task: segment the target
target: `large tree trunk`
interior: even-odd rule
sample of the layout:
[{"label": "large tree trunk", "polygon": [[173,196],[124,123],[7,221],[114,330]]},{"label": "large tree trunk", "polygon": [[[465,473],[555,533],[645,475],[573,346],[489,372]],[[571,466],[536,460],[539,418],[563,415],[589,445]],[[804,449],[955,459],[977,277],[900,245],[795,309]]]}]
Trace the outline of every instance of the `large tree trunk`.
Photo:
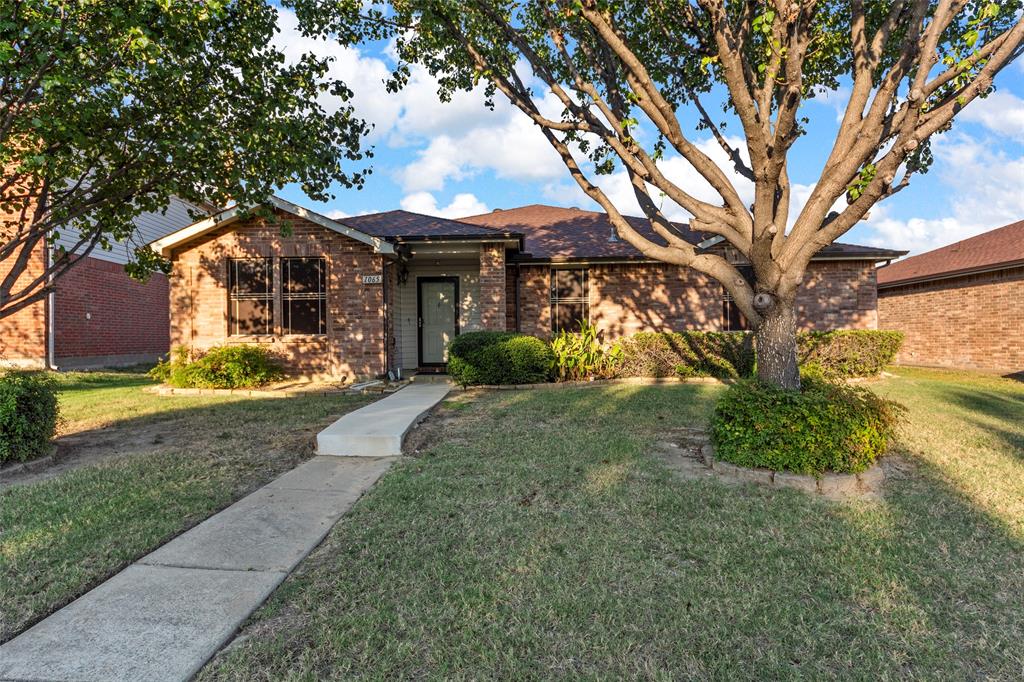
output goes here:
[{"label": "large tree trunk", "polygon": [[756,356],[758,377],[761,381],[788,389],[797,390],[801,387],[797,361],[797,352],[795,312],[792,300],[773,298],[772,303],[767,309],[761,312],[762,321],[755,329]]}]

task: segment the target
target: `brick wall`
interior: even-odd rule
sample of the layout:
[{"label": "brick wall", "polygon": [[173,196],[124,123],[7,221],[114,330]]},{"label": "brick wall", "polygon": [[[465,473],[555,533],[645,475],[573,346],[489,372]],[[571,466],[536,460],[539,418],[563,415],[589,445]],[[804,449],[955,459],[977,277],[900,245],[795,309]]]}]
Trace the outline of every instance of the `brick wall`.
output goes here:
[{"label": "brick wall", "polygon": [[520,332],[544,338],[551,335],[550,302],[550,288],[549,265],[522,265],[519,269],[519,326]]},{"label": "brick wall", "polygon": [[[382,257],[373,253],[371,247],[295,216],[279,211],[277,223],[255,218],[214,231],[174,253],[170,289],[172,346],[183,345],[201,349],[224,343],[264,343],[281,357],[290,372],[301,375],[347,378],[378,376],[384,372],[384,317],[383,284],[363,285],[361,276],[382,273]],[[280,267],[278,257],[325,257],[328,274],[328,333],[322,336],[287,336],[283,335],[232,337],[227,334],[227,258],[274,257],[274,292],[280,291]],[[275,296],[275,324],[282,320],[279,297]],[[281,224],[291,226],[291,236],[281,237]]]},{"label": "brick wall", "polygon": [[168,281],[164,275],[156,273],[144,284],[131,279],[125,272],[124,265],[89,257],[77,261],[71,269],[56,281],[55,312],[55,357],[57,366],[112,365],[152,360],[169,351]]},{"label": "brick wall", "polygon": [[486,330],[506,330],[506,293],[505,254],[504,245],[499,243],[482,243],[480,249],[480,268],[479,275],[480,297],[480,320],[482,328]]},{"label": "brick wall", "polygon": [[[688,268],[665,264],[594,264],[589,266],[590,290],[590,318],[608,340],[642,331],[721,330],[723,325],[722,287],[714,279]],[[864,261],[814,262],[805,277],[805,286],[796,299],[801,329],[875,328],[877,321],[876,308],[875,271],[873,263]],[[525,333],[545,337],[551,334],[549,265],[522,265],[519,276],[520,330]],[[506,289],[513,292],[514,281]]]},{"label": "brick wall", "polygon": [[[40,301],[0,320],[0,363],[20,365],[41,366],[46,360],[46,302]],[[27,184],[19,184],[8,190],[4,197],[7,208],[0,208],[0,243],[5,243],[17,230],[21,221],[33,210],[35,195]],[[25,283],[39,276],[45,269],[45,247],[41,244],[33,250],[24,272],[15,283],[12,291],[16,292]],[[0,262],[0,280],[9,274],[19,251]]]},{"label": "brick wall", "polygon": [[991,370],[1009,373],[1024,371],[1024,281],[1024,267],[1009,269],[928,283],[912,284],[879,290],[878,303],[879,328],[903,331],[907,338],[896,361],[905,364]]},{"label": "brick wall", "polygon": [[878,322],[876,299],[877,293],[876,270],[872,261],[823,261],[811,264],[804,278],[802,287],[798,292],[796,303],[799,327],[804,330],[859,329],[876,329]]}]

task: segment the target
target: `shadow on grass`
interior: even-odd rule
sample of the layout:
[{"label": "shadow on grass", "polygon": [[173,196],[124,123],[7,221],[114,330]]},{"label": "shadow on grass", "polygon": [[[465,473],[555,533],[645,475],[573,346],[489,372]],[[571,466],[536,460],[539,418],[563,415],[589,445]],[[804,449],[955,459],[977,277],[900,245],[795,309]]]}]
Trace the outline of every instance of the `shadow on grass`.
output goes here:
[{"label": "shadow on grass", "polygon": [[371,671],[375,677],[443,676],[453,670],[470,677],[622,677],[723,679],[842,678],[1010,678],[1019,673],[1024,642],[1022,544],[1002,525],[976,506],[919,452],[913,472],[891,480],[882,503],[834,504],[793,491],[677,479],[648,453],[667,430],[704,423],[719,386],[640,387],[629,386],[483,394],[453,427],[452,437],[391,471],[284,586],[246,631],[247,638],[200,679],[248,679],[256,676],[342,678]]},{"label": "shadow on grass", "polygon": [[278,398],[219,397],[167,397],[140,393],[137,377],[114,378],[87,377],[85,388],[77,378],[68,382],[84,405],[117,412],[100,427],[88,428],[58,439],[58,462],[50,469],[5,481],[0,497],[0,641],[6,640],[105,580],[125,566],[313,455],[314,434],[339,416],[373,400],[363,396],[309,396]]}]

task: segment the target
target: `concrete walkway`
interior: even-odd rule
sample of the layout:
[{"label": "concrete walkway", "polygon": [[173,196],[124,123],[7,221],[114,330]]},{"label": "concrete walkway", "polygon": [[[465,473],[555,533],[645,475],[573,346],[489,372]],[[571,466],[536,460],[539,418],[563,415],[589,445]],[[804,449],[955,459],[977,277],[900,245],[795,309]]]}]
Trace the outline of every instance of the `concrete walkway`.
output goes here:
[{"label": "concrete walkway", "polygon": [[240,625],[322,539],[359,497],[389,468],[394,458],[358,459],[315,457],[193,528],[145,557],[0,648],[0,680],[65,681],[154,681],[190,679],[232,636]]},{"label": "concrete walkway", "polygon": [[451,383],[445,382],[413,383],[384,399],[370,404],[345,415],[317,435],[317,453],[322,455],[374,457],[400,455],[404,436],[420,417],[444,398],[451,389]]}]

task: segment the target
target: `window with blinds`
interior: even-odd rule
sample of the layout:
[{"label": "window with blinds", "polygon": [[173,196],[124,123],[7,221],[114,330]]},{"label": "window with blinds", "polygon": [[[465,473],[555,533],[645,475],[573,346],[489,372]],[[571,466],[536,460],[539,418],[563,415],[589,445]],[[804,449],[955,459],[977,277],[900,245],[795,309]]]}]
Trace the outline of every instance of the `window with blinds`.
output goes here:
[{"label": "window with blinds", "polygon": [[326,264],[324,258],[282,258],[282,330],[284,334],[307,334],[311,335],[326,334],[327,328]]},{"label": "window with blinds", "polygon": [[552,332],[558,333],[564,330],[571,331],[579,331],[581,321],[589,321],[589,283],[587,268],[577,268],[565,269],[551,269],[551,282],[550,305]]},{"label": "window with blinds", "polygon": [[272,262],[270,258],[228,259],[228,281],[229,301],[228,322],[230,335],[268,335],[274,333],[273,304],[273,283]]}]

